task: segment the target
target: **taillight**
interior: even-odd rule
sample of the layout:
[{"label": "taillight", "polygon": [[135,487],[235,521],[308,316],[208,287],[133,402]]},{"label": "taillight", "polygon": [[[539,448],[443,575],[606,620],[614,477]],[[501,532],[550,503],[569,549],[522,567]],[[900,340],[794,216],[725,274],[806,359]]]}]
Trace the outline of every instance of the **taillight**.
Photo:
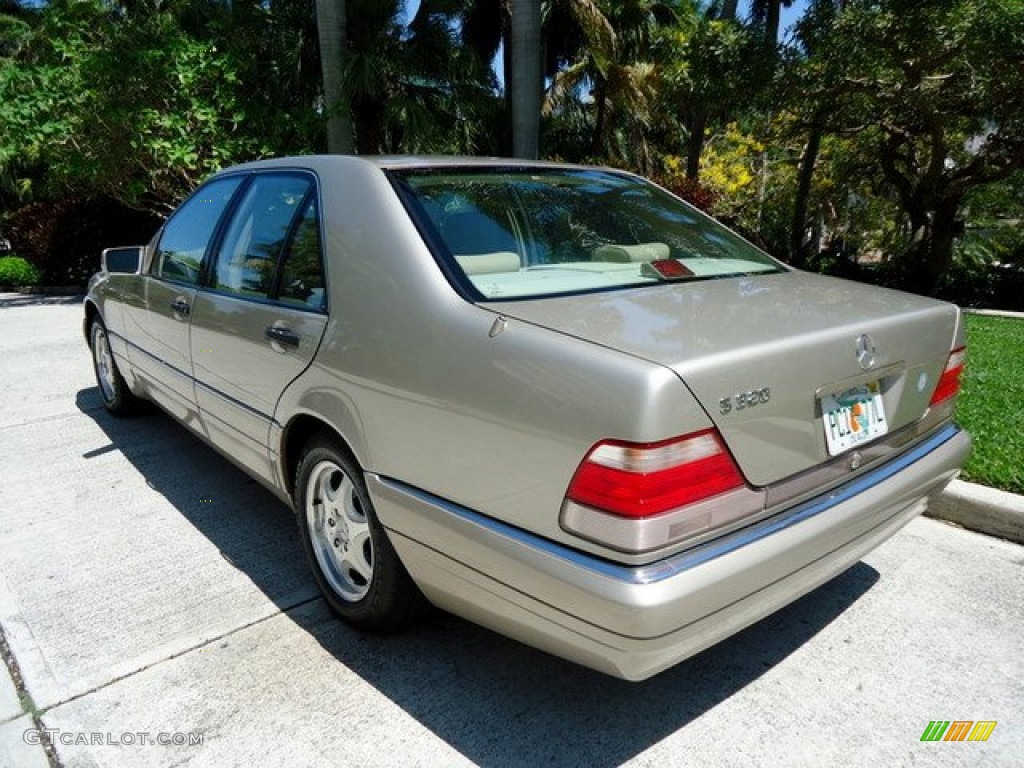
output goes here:
[{"label": "taillight", "polygon": [[640,444],[609,440],[600,442],[590,450],[574,475],[564,501],[560,521],[563,528],[571,533],[620,551],[637,554],[651,551],[738,525],[763,511],[765,493],[747,486],[716,429],[709,429],[666,441]]},{"label": "taillight", "polygon": [[951,352],[931,399],[929,405],[935,406],[957,395],[961,388],[961,377],[964,369],[966,348],[961,347]]},{"label": "taillight", "polygon": [[716,431],[712,429],[657,443],[637,444],[615,441],[601,441],[589,452],[574,476],[567,492],[567,500],[625,518],[643,518],[661,514],[743,486],[743,479]]}]

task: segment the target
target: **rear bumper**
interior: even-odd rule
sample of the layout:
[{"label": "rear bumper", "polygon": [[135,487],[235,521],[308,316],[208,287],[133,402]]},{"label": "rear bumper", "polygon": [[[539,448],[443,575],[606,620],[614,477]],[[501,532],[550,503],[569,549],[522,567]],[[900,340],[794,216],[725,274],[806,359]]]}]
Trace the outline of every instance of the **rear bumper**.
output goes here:
[{"label": "rear bumper", "polygon": [[842,572],[920,513],[958,472],[970,449],[970,436],[950,424],[882,467],[748,528],[653,564],[632,567],[615,564],[529,534],[389,479],[370,474],[367,479],[376,509],[407,569],[428,598],[438,606],[534,646],[617,677],[643,680],[754,623]]}]

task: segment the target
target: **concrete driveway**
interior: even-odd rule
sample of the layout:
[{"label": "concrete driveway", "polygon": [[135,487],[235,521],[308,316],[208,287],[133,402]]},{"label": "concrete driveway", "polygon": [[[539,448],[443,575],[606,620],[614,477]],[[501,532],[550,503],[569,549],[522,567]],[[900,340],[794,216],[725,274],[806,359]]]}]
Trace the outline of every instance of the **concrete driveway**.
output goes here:
[{"label": "concrete driveway", "polygon": [[[922,518],[845,574],[739,635],[641,685],[621,682],[569,664],[448,616],[433,615],[414,631],[382,638],[355,632],[331,618],[306,571],[290,513],[260,487],[157,411],[128,421],[109,418],[101,406],[81,332],[78,300],[0,297],[0,622],[10,683],[0,664],[0,766],[353,766],[528,765],[635,766],[1020,765],[1024,747],[1024,548]],[[932,720],[997,721],[987,742],[920,742]]]}]

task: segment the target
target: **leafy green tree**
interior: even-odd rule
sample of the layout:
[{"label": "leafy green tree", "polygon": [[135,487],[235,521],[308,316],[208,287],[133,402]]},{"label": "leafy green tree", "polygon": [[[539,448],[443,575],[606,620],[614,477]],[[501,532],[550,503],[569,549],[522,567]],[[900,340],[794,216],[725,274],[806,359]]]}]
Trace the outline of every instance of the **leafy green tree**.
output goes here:
[{"label": "leafy green tree", "polygon": [[249,112],[237,65],[227,53],[187,35],[171,15],[162,13],[125,14],[98,0],[54,0],[42,11],[39,24],[17,55],[0,61],[0,169],[7,171],[30,168],[37,172],[35,195],[68,196],[106,196],[133,206],[155,211],[166,210],[209,173],[231,163],[271,153],[275,149],[256,132],[247,130]]},{"label": "leafy green tree", "polygon": [[[826,129],[827,120],[832,108],[831,99],[819,99],[820,92],[839,92],[835,79],[824,84],[818,83],[817,94],[814,87],[807,88],[808,72],[811,79],[824,76],[822,70],[813,68],[824,37],[831,31],[837,14],[845,4],[845,0],[813,0],[807,12],[797,26],[797,35],[805,56],[812,64],[811,68],[805,67],[805,76],[790,66],[789,71],[788,86],[779,89],[785,103],[798,106],[790,114],[800,114],[803,118],[794,126],[805,134],[805,139],[800,156],[786,255],[793,266],[804,267],[809,263],[816,238],[809,235],[808,216],[814,174]],[[814,94],[808,102],[806,98],[808,93]]]},{"label": "leafy green tree", "polygon": [[[810,108],[828,116],[826,130],[850,136],[863,156],[875,159],[867,173],[884,181],[908,219],[902,251],[893,261],[906,287],[932,295],[952,263],[956,237],[963,231],[962,208],[969,194],[978,187],[1005,179],[1024,166],[1024,5],[1017,0],[920,0],[914,3],[849,0],[823,35],[806,66]],[[922,30],[930,31],[923,41]]]},{"label": "leafy green tree", "polygon": [[732,19],[720,19],[704,13],[697,18],[691,31],[681,30],[676,33],[678,55],[662,57],[666,62],[659,97],[672,104],[682,124],[686,137],[686,175],[695,182],[700,175],[700,163],[710,126],[727,124],[747,101],[753,82],[751,71],[751,39],[748,31]]},{"label": "leafy green tree", "polygon": [[[0,0],[0,72],[14,67],[14,59],[32,36],[32,28],[38,19],[38,12],[33,8],[23,6],[15,0]],[[30,186],[26,181],[30,176],[33,163],[30,158],[23,157],[14,152],[12,147],[0,144],[0,216],[6,210],[14,207],[26,197]],[[0,104],[0,118],[3,114],[3,106]]]}]

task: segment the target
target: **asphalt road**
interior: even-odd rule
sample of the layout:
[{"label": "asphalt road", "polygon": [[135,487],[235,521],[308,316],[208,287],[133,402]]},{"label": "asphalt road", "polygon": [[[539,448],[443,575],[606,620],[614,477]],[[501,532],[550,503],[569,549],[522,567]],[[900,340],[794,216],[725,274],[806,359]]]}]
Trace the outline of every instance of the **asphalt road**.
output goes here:
[{"label": "asphalt road", "polygon": [[[1024,547],[920,518],[851,570],[772,617],[644,684],[630,684],[596,674],[439,613],[411,632],[380,638],[357,633],[331,618],[305,569],[290,513],[262,489],[158,411],[125,421],[106,416],[95,388],[76,301],[0,298],[0,621],[12,683],[0,665],[0,765],[129,766],[438,766],[455,765],[708,766],[1023,765],[1024,750]],[[931,720],[997,721],[987,742],[920,742]]]}]

